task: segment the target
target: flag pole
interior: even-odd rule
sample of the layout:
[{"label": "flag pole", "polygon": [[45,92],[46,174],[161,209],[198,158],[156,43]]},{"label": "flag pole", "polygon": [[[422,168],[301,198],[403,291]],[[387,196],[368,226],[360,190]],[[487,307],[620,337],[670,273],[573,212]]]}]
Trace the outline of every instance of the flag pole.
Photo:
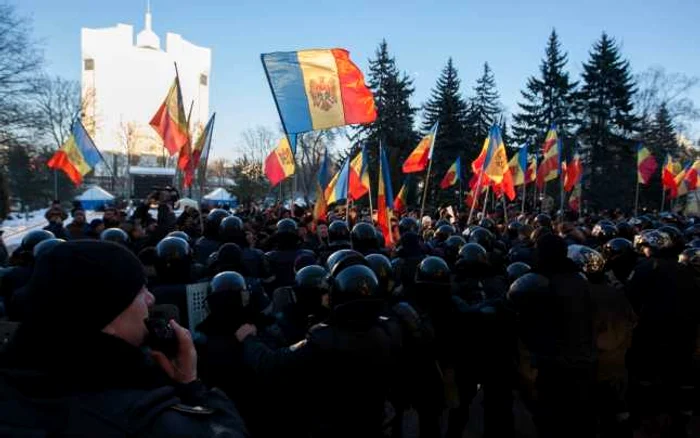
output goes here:
[{"label": "flag pole", "polygon": [[489,185],[487,188],[486,193],[484,199],[484,204],[482,210],[482,219],[485,217],[487,204],[488,202],[490,191],[491,186]]},{"label": "flag pole", "polygon": [[[369,172],[367,172],[369,181],[368,182],[369,186],[368,187],[368,195],[369,203],[370,215],[369,213],[371,223],[374,224],[373,215],[373,206],[372,197],[371,182],[371,178],[369,178]],[[367,157],[366,154],[363,157],[363,165],[367,167],[367,163],[365,163]],[[362,175],[361,174],[360,179],[362,179]],[[381,167],[380,170],[381,172]]]},{"label": "flag pole", "polygon": [[429,185],[429,181],[432,164],[433,161],[431,156],[429,163],[427,171],[423,190],[423,194],[420,213],[420,219],[421,221],[423,216]]},{"label": "flag pole", "polygon": [[637,181],[636,188],[635,201],[634,214],[635,218],[638,214],[638,210],[639,192],[639,181]]},{"label": "flag pole", "polygon": [[476,188],[472,190],[473,192],[472,203],[468,217],[467,225],[469,225],[473,216],[473,212],[475,208],[477,199],[479,195],[481,188],[483,176],[483,167],[482,165],[482,169],[479,175],[479,177],[477,183]]},{"label": "flag pole", "polygon": [[665,189],[662,184],[662,194],[661,203],[661,207],[659,211],[660,212],[662,212],[664,210],[665,202]]},{"label": "flag pole", "polygon": [[522,196],[521,215],[523,215],[525,211],[526,196],[527,192],[526,190],[527,182],[523,180]]},{"label": "flag pole", "polygon": [[504,223],[507,225],[509,221],[508,222],[507,204],[505,194],[502,197],[503,202],[504,216]]}]

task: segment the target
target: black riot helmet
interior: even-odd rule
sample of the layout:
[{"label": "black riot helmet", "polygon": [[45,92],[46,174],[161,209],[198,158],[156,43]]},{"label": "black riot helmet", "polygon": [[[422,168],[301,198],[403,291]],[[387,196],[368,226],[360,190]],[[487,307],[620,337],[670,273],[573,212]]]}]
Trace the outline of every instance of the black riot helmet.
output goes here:
[{"label": "black riot helmet", "polygon": [[239,245],[232,243],[225,243],[213,254],[216,254],[215,265],[214,267],[217,272],[232,271],[240,273],[242,275],[247,275],[247,270],[243,261],[243,252]]},{"label": "black riot helmet", "polygon": [[221,220],[219,227],[219,240],[223,243],[237,243],[240,239],[244,237],[244,227],[243,222],[238,216],[227,216]]},{"label": "black riot helmet", "polygon": [[528,273],[532,271],[531,266],[523,262],[514,262],[509,265],[506,269],[508,282],[511,284],[519,278]]},{"label": "black riot helmet", "polygon": [[311,265],[303,268],[296,273],[293,287],[296,304],[308,309],[322,305],[322,296],[330,293],[331,289],[331,281],[328,272],[322,267],[318,265]]},{"label": "black riot helmet", "polygon": [[509,239],[512,240],[517,240],[518,238],[519,232],[520,230],[523,226],[523,224],[517,221],[512,221],[508,223],[507,228],[507,234]]},{"label": "black riot helmet", "polygon": [[605,259],[599,252],[589,247],[582,245],[569,245],[567,251],[567,257],[575,263],[581,272],[585,274],[589,280],[598,283],[602,281],[605,268]]},{"label": "black riot helmet", "polygon": [[436,229],[444,225],[450,225],[450,223],[447,219],[443,218],[441,219],[440,219],[435,223],[435,227]]},{"label": "black riot helmet", "polygon": [[120,244],[124,246],[128,245],[130,240],[128,234],[124,231],[118,228],[108,228],[103,231],[100,236],[100,241],[105,241],[112,242]]},{"label": "black riot helmet", "polygon": [[496,224],[494,220],[490,218],[484,218],[479,222],[479,226],[486,229],[492,233],[496,234],[497,230]]},{"label": "black riot helmet", "polygon": [[691,241],[694,239],[700,238],[700,224],[695,224],[686,228],[684,232],[685,237],[687,241]]},{"label": "black riot helmet", "polygon": [[212,239],[217,239],[219,231],[219,227],[223,219],[229,216],[229,214],[227,211],[220,209],[212,209],[208,214],[205,221],[204,226],[204,234],[207,238]]},{"label": "black riot helmet", "polygon": [[447,261],[448,265],[453,266],[457,259],[459,252],[463,246],[467,244],[467,243],[463,237],[456,235],[452,235],[445,241],[444,250],[445,260]]},{"label": "black riot helmet", "polygon": [[395,284],[395,280],[394,273],[391,261],[384,254],[368,254],[365,258],[369,266],[375,274],[379,283],[379,295],[383,298],[388,298],[393,291]]},{"label": "black riot helmet", "polygon": [[642,253],[645,248],[649,249],[652,256],[661,257],[667,256],[673,247],[673,243],[669,235],[661,231],[652,229],[650,230],[646,230],[635,237],[634,246],[637,252]]},{"label": "black riot helmet", "polygon": [[473,229],[469,235],[468,242],[471,243],[476,243],[480,245],[488,252],[492,251],[495,239],[493,233],[486,229],[482,227],[478,227]]},{"label": "black riot helmet", "polygon": [[241,323],[245,313],[245,309],[249,307],[251,297],[245,279],[239,273],[230,271],[225,271],[216,275],[210,282],[210,293],[206,299],[207,306],[212,314],[223,314],[232,316],[235,320],[230,322],[233,324]]},{"label": "black riot helmet", "polygon": [[616,270],[627,267],[633,267],[636,262],[637,255],[635,252],[633,243],[631,241],[624,238],[618,237],[606,242],[601,248],[601,253],[605,260],[606,264],[606,269]]},{"label": "black riot helmet", "polygon": [[401,235],[409,232],[418,233],[420,228],[419,224],[417,220],[411,217],[403,217],[399,222],[399,231]]},{"label": "black riot helmet", "polygon": [[446,224],[438,227],[435,232],[434,237],[437,242],[446,242],[448,238],[449,238],[455,234],[455,230],[453,226],[448,224]]},{"label": "black riot helmet", "polygon": [[372,249],[377,249],[377,243],[375,228],[371,224],[364,222],[360,222],[354,226],[351,232],[351,241],[353,249],[362,252]]},{"label": "black riot helmet", "polygon": [[538,292],[547,293],[549,288],[549,279],[546,277],[532,272],[524,275],[519,278],[512,283],[507,293],[508,300],[517,304],[523,300],[523,297],[529,294]]},{"label": "black riot helmet", "polygon": [[157,244],[156,249],[156,262],[155,266],[158,275],[161,280],[167,283],[185,283],[189,282],[190,272],[191,252],[189,244],[183,239],[176,237],[166,237]]},{"label": "black riot helmet", "polygon": [[54,247],[62,243],[65,243],[65,240],[56,238],[51,238],[42,241],[35,245],[33,249],[33,256],[35,260],[39,258],[42,255],[46,253]]},{"label": "black riot helmet", "polygon": [[344,269],[350,266],[357,265],[367,265],[367,261],[361,253],[357,251],[349,249],[344,249],[335,252],[329,256],[326,262],[326,267],[331,276],[335,277]]},{"label": "black riot helmet", "polygon": [[276,234],[280,235],[284,234],[297,235],[298,228],[297,223],[292,219],[286,218],[277,222],[276,227]]},{"label": "black riot helmet", "polygon": [[672,244],[672,250],[677,253],[681,252],[685,245],[685,239],[684,235],[680,230],[680,229],[673,225],[665,225],[658,228],[658,231],[666,233],[671,238]]},{"label": "black riot helmet", "polygon": [[21,248],[23,251],[32,252],[37,244],[43,241],[50,239],[54,239],[55,235],[51,232],[46,230],[34,230],[27,233],[22,239],[21,244]]},{"label": "black riot helmet", "polygon": [[546,227],[551,228],[552,226],[552,220],[550,216],[546,214],[542,213],[540,213],[535,217],[534,222],[534,228]]},{"label": "black riot helmet", "polygon": [[422,260],[417,267],[415,277],[415,285],[426,284],[433,284],[446,285],[450,283],[450,269],[445,260],[439,257],[429,256]]},{"label": "black riot helmet", "polygon": [[592,235],[597,241],[599,245],[602,245],[613,238],[617,237],[617,228],[613,225],[606,223],[601,222],[594,226],[592,231]]},{"label": "black riot helmet", "polygon": [[462,272],[467,272],[476,276],[478,276],[484,268],[489,266],[488,255],[485,249],[480,245],[476,243],[468,243],[460,249],[456,265],[457,269]]},{"label": "black riot helmet", "polygon": [[700,273],[700,248],[686,248],[679,256],[679,263],[685,265],[689,266],[696,270],[699,275]]},{"label": "black riot helmet", "polygon": [[377,243],[379,249],[382,249],[386,247],[386,241],[383,233],[378,229],[375,230],[375,231]]},{"label": "black riot helmet", "polygon": [[329,225],[328,230],[328,236],[329,242],[349,242],[350,238],[350,232],[347,224],[345,221],[335,220]]},{"label": "black riot helmet", "polygon": [[355,265],[343,269],[334,279],[330,300],[331,305],[334,309],[341,305],[356,301],[377,299],[378,283],[376,275],[368,266]]},{"label": "black riot helmet", "polygon": [[168,234],[167,237],[176,237],[181,238],[186,241],[191,245],[191,240],[190,236],[186,233],[182,231],[173,231]]},{"label": "black riot helmet", "polygon": [[631,241],[634,239],[635,231],[633,226],[628,222],[621,222],[616,225],[617,232],[617,236]]}]

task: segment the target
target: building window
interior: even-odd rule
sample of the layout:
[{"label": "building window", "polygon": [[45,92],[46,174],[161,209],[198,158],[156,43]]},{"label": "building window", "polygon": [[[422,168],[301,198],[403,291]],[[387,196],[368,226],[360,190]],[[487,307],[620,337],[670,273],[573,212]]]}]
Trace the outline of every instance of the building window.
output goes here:
[{"label": "building window", "polygon": [[94,59],[89,58],[84,60],[84,70],[89,71],[95,70],[94,69]]},{"label": "building window", "polygon": [[208,82],[208,76],[205,74],[200,74],[200,85],[205,86],[207,86]]}]

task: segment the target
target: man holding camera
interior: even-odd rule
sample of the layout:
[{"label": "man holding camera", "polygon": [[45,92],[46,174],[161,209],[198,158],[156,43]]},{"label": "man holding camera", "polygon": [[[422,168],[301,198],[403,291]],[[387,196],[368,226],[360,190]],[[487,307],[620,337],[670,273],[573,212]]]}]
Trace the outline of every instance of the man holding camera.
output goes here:
[{"label": "man holding camera", "polygon": [[211,436],[244,437],[248,435],[234,404],[217,390],[207,390],[197,378],[197,355],[189,332],[171,320],[170,325],[177,344],[169,357],[162,352],[143,349],[150,337],[146,322],[155,299],[145,286],[143,267],[136,257],[123,247],[109,242],[75,241],[58,245],[39,259],[28,287],[29,313],[0,359],[0,435],[43,434],[62,436]]}]

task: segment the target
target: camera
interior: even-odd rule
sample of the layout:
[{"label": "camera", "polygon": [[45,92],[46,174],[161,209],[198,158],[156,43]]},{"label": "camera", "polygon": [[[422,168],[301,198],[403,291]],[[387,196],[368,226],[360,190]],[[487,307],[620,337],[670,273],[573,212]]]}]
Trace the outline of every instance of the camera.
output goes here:
[{"label": "camera", "polygon": [[152,350],[161,352],[170,358],[176,357],[178,350],[178,343],[175,332],[166,319],[155,317],[150,317],[146,320],[146,324],[149,334],[147,338],[147,344]]}]

